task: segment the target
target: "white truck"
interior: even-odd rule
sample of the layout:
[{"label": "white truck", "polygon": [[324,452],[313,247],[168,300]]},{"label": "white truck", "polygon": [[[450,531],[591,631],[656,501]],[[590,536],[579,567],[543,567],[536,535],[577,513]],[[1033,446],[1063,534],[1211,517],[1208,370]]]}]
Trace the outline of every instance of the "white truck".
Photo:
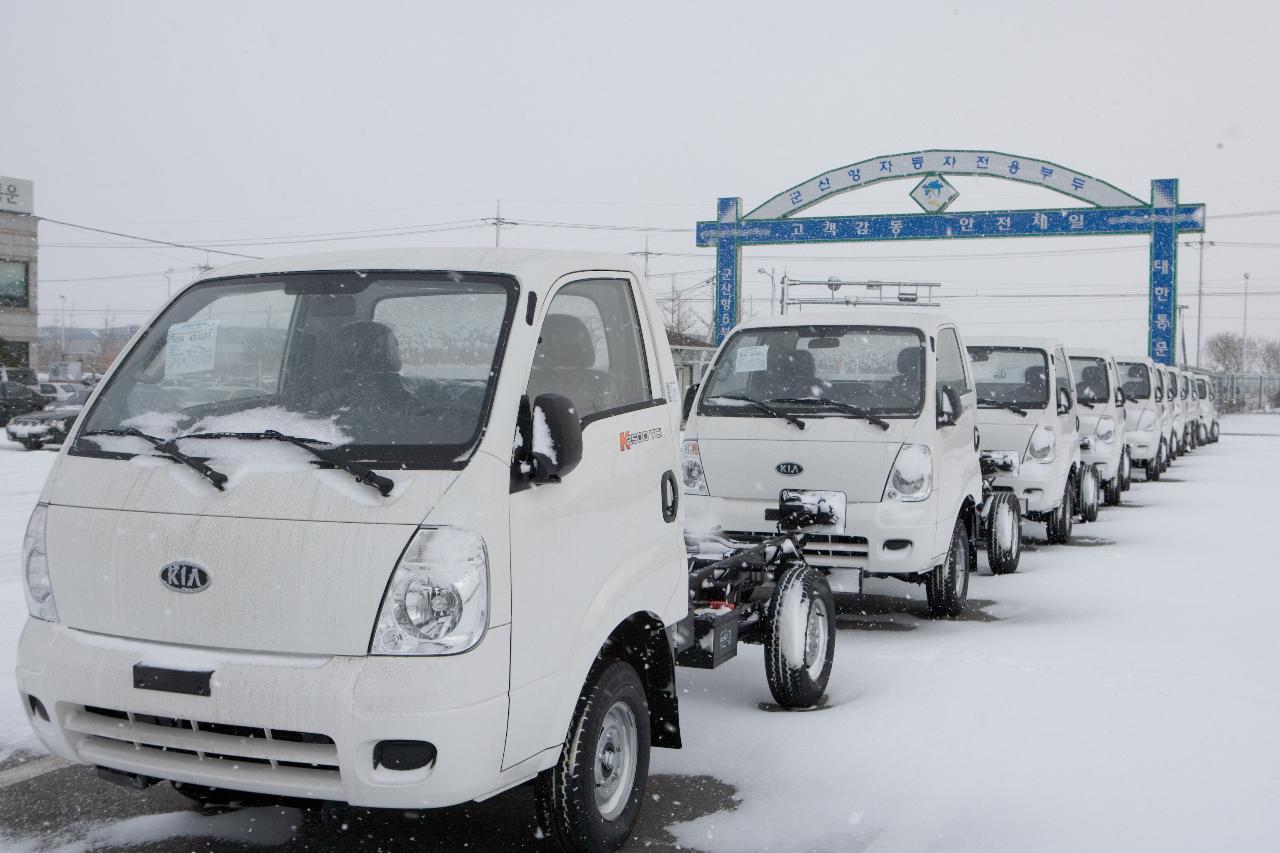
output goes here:
[{"label": "white truck", "polygon": [[780,498],[799,501],[820,511],[821,521],[806,529],[805,561],[829,574],[833,590],[858,593],[863,577],[890,578],[924,585],[930,613],[937,616],[959,615],[965,604],[975,551],[982,486],[977,445],[974,385],[958,329],[940,308],[894,302],[849,307],[806,306],[814,309],[744,322],[723,342],[701,384],[687,397],[683,475],[689,528],[749,541],[763,537],[772,528]]},{"label": "white truck", "polygon": [[[724,567],[732,546],[688,564],[678,483],[680,411],[676,380],[659,312],[630,259],[581,253],[426,249],[339,253],[248,262],[221,269],[183,290],[138,334],[91,398],[59,455],[27,528],[22,557],[29,613],[18,651],[17,686],[34,731],[52,753],[139,788],[167,779],[191,799],[216,805],[252,795],[410,809],[452,806],[535,780],[541,825],[565,850],[614,850],[625,840],[643,803],[650,746],[680,747],[674,669],[677,652],[712,667],[731,655],[739,625],[711,604],[690,614],[690,585],[713,592],[734,571],[734,590],[770,648],[770,685],[785,705],[811,703],[830,675],[833,637],[829,591],[783,536]],[[195,403],[164,390],[178,378],[248,387],[254,393]]]},{"label": "white truck", "polygon": [[1184,439],[1186,423],[1186,408],[1180,392],[1180,380],[1176,369],[1165,364],[1161,369],[1165,379],[1166,399],[1168,413],[1167,426],[1169,433],[1169,463],[1175,461],[1185,450]]},{"label": "white truck", "polygon": [[1036,337],[1000,337],[976,337],[969,341],[969,353],[979,386],[979,427],[983,452],[1002,463],[1006,470],[995,475],[991,489],[1011,494],[1020,504],[1023,517],[1045,524],[1048,541],[1058,544],[1069,542],[1077,510],[1081,461],[1078,417],[1075,411],[1074,384],[1066,352],[1058,341]]},{"label": "white truck", "polygon": [[1108,506],[1118,505],[1121,500],[1127,465],[1127,451],[1125,437],[1127,400],[1121,387],[1114,357],[1106,350],[1071,348],[1068,352],[1073,374],[1076,378],[1077,405],[1081,407],[1080,424],[1082,459],[1085,466],[1089,467],[1101,490],[1101,502]]},{"label": "white truck", "polygon": [[1131,463],[1144,471],[1147,480],[1158,480],[1167,462],[1167,431],[1164,427],[1165,409],[1162,373],[1150,358],[1140,356],[1127,358],[1117,362],[1120,384],[1127,401],[1124,439]]},{"label": "white truck", "polygon": [[1199,440],[1201,444],[1217,443],[1220,433],[1215,386],[1211,378],[1198,374],[1193,374],[1194,387],[1199,400]]}]

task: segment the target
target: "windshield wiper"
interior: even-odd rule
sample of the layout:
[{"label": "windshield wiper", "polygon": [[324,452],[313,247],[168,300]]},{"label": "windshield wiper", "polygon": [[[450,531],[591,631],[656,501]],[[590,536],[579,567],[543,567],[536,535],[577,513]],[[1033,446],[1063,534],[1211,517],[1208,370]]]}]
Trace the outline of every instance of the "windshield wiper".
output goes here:
[{"label": "windshield wiper", "polygon": [[311,445],[328,443],[321,440],[286,435],[274,430],[265,430],[259,433],[219,432],[186,434],[177,438],[196,439],[213,439],[226,438],[244,440],[273,440],[292,444],[305,450],[330,466],[341,469],[351,474],[357,482],[373,487],[384,497],[388,496],[395,485],[394,481],[375,472],[367,466],[360,463],[343,459],[328,451],[322,450]]},{"label": "windshield wiper", "polygon": [[1079,397],[1077,397],[1077,402],[1086,407],[1090,409],[1094,409],[1094,403],[1090,402]]},{"label": "windshield wiper", "polygon": [[787,404],[797,404],[795,403],[825,405],[841,410],[849,415],[866,420],[886,431],[890,428],[889,422],[860,407],[837,400],[823,397],[798,397],[794,398],[776,398],[768,401]]},{"label": "windshield wiper", "polygon": [[800,418],[790,415],[771,406],[766,403],[744,395],[734,395],[722,394],[712,396],[708,400],[723,399],[744,402],[774,417],[786,420],[799,428],[803,430],[806,425]]},{"label": "windshield wiper", "polygon": [[1002,408],[1017,414],[1023,417],[1027,417],[1027,412],[1016,404],[982,398],[977,401],[979,406]]},{"label": "windshield wiper", "polygon": [[89,431],[81,434],[81,437],[91,437],[97,435],[136,437],[147,441],[160,453],[190,468],[205,477],[220,491],[224,490],[227,479],[226,475],[179,451],[175,443],[180,437],[166,440],[145,433],[134,428],[118,430],[102,429]]}]

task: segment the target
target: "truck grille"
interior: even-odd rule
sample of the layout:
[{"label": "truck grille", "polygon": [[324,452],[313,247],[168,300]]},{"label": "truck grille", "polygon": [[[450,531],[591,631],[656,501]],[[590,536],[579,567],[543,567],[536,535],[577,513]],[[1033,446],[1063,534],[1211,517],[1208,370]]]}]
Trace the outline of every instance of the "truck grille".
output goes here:
[{"label": "truck grille", "polygon": [[[868,543],[865,537],[836,534],[807,533],[803,553],[808,564],[816,568],[831,569],[861,569],[866,567],[868,552]],[[728,539],[754,544],[776,535],[776,532],[735,531],[723,531],[722,535]]]},{"label": "truck grille", "polygon": [[84,737],[77,750],[87,762],[173,780],[224,788],[302,797],[340,798],[342,793],[337,748],[333,739],[322,734],[200,721],[123,711],[83,705],[70,713],[65,728]]}]

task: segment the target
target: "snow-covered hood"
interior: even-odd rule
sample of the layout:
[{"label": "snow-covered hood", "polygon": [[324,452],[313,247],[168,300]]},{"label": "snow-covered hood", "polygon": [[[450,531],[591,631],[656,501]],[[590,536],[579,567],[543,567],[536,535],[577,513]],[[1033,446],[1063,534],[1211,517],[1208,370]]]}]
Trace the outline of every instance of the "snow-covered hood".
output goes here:
[{"label": "snow-covered hood", "polygon": [[1037,425],[1043,422],[1043,411],[1030,409],[1025,417],[1004,409],[983,408],[979,407],[976,415],[980,438],[981,450],[1004,451],[1013,451],[1018,453],[1020,458],[1028,446],[1032,432]]},{"label": "snow-covered hood", "polygon": [[[710,417],[699,416],[696,426],[699,449],[710,492],[713,497],[776,501],[782,489],[839,491],[845,493],[849,502],[879,502],[894,459],[914,425],[914,420],[891,419],[889,431],[863,421],[831,417],[806,419],[808,427],[802,432],[783,420],[760,418]],[[800,474],[782,474],[777,467],[787,462],[801,467]]]},{"label": "snow-covered hood", "polygon": [[77,406],[50,408],[17,416],[10,420],[15,423],[42,423],[55,421],[74,420],[79,414],[82,407]]}]

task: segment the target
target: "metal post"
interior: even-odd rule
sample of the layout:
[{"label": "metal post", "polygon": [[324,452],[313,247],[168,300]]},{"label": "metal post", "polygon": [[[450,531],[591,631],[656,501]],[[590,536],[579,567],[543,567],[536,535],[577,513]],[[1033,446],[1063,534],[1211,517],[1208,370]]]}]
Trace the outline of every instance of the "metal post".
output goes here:
[{"label": "metal post", "polygon": [[1199,261],[1198,296],[1197,303],[1197,347],[1195,364],[1198,369],[1201,365],[1201,352],[1203,321],[1204,272],[1205,244],[1204,235],[1202,231],[1199,241],[1200,254]]},{"label": "metal post", "polygon": [[494,221],[495,231],[495,247],[500,247],[500,232],[502,223],[501,210],[501,202],[499,197],[496,204],[496,216]]},{"label": "metal post", "polygon": [[1244,296],[1243,313],[1242,336],[1242,360],[1241,371],[1247,373],[1249,358],[1248,338],[1247,333],[1248,307],[1248,287],[1250,274],[1247,272],[1243,274],[1244,282]]}]

